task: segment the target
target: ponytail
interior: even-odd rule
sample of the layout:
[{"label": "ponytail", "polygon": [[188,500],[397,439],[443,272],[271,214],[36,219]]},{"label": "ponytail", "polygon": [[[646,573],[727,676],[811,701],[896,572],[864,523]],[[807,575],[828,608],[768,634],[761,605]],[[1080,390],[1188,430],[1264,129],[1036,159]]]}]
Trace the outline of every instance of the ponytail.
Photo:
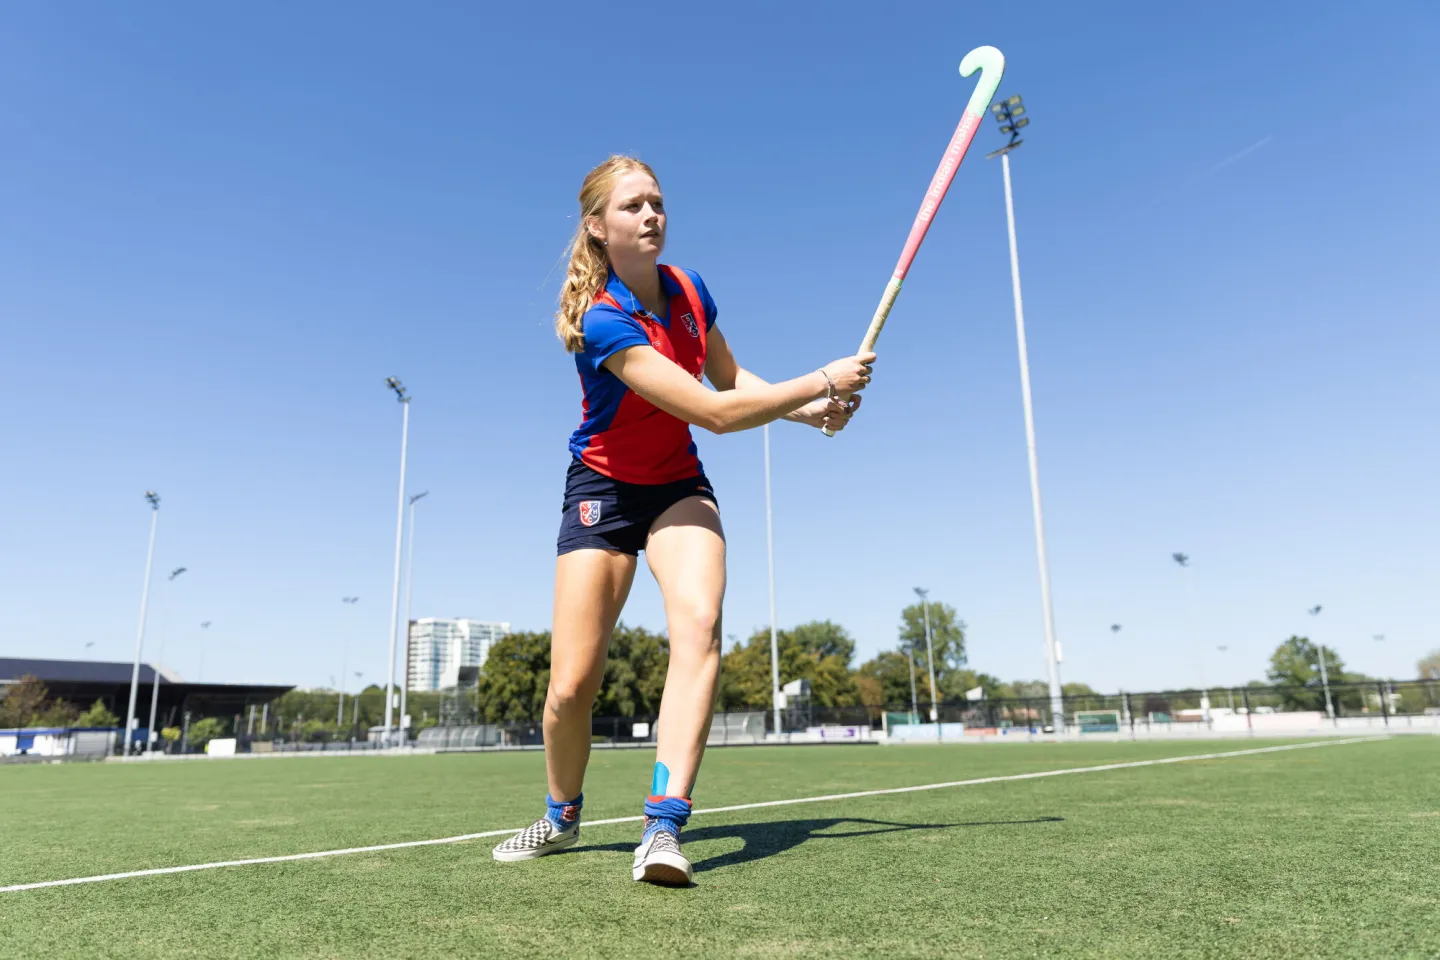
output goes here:
[{"label": "ponytail", "polygon": [[608,282],[609,262],[603,244],[590,233],[589,226],[591,219],[602,217],[617,178],[627,172],[640,169],[654,178],[654,171],[640,160],[616,154],[591,170],[584,179],[579,196],[580,221],[567,249],[569,261],[566,276],[561,289],[555,319],[556,334],[570,353],[584,350],[583,317]]}]

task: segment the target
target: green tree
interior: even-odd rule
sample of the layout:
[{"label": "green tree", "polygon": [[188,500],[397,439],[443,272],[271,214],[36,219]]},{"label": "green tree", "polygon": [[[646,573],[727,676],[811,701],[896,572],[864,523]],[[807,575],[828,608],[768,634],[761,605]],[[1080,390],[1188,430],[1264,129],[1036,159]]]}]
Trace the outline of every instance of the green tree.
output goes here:
[{"label": "green tree", "polygon": [[48,695],[48,690],[38,678],[33,675],[24,675],[15,683],[5,688],[3,699],[0,699],[0,728],[15,728],[34,724],[36,715],[43,711]]},{"label": "green tree", "polygon": [[977,687],[981,688],[984,698],[993,699],[1002,696],[1006,685],[996,677],[967,668],[951,672],[948,678],[949,686],[941,689],[941,701],[964,701],[968,692]]},{"label": "green tree", "polygon": [[[354,725],[359,727],[358,736],[363,739],[369,726],[383,722],[384,696],[380,686],[372,684],[361,692],[345,694],[343,716],[337,725],[337,708],[340,703],[340,692],[326,688],[290,690],[270,704],[271,729],[286,737],[299,737],[310,740],[349,739]],[[359,708],[358,723],[355,718],[357,704]]]},{"label": "green tree", "polygon": [[[856,682],[873,695],[878,692],[878,698],[873,704],[893,708],[908,709],[911,701],[910,666],[906,653],[899,651],[884,651],[862,665],[859,669]],[[917,671],[916,684],[917,693],[921,682]]]},{"label": "green tree", "polygon": [[[916,665],[917,696],[920,703],[930,704],[930,695],[925,620],[927,606],[935,663],[936,687],[941,700],[952,699],[958,694],[963,697],[963,690],[956,690],[957,683],[954,675],[963,669],[967,662],[965,646],[965,623],[959,619],[954,608],[945,603],[929,602],[926,606],[918,603],[905,607],[902,611],[898,637],[901,651],[912,649]],[[907,700],[908,704],[908,669],[907,665]]]},{"label": "green tree", "polygon": [[1010,685],[1016,698],[1025,699],[1043,699],[1049,697],[1049,686],[1047,682],[1039,680],[1014,680]]},{"label": "green tree", "polygon": [[226,727],[225,723],[222,719],[213,717],[206,717],[192,724],[189,729],[188,736],[189,747],[193,749],[201,749],[211,740],[225,735]]},{"label": "green tree", "polygon": [[1440,680],[1440,648],[1433,651],[1418,661],[1417,666],[1417,672],[1419,677],[1430,680]]},{"label": "green tree", "polygon": [[31,724],[38,726],[60,728],[74,726],[80,714],[80,710],[62,698],[50,701],[46,701],[39,710],[32,716]]},{"label": "green tree", "polygon": [[[777,632],[781,685],[803,678],[811,683],[811,705],[825,707],[858,705],[860,698],[850,666],[855,644],[843,627],[828,620],[810,622]],[[738,644],[722,657],[720,702],[723,710],[744,707],[771,707],[772,701],[769,627],[756,629],[744,646]]]},{"label": "green tree", "polygon": [[121,727],[121,722],[117,716],[108,709],[103,700],[97,699],[93,705],[76,719],[75,725],[81,727]]},{"label": "green tree", "polygon": [[[780,634],[781,684],[800,678],[810,681],[812,705],[824,707],[852,706],[859,703],[859,695],[850,669],[856,643],[842,626],[827,620],[806,622]],[[768,644],[768,629],[763,633],[764,642]],[[758,630],[752,641],[762,634]]]},{"label": "green tree", "polygon": [[1335,652],[1327,647],[1318,647],[1307,638],[1292,636],[1277,647],[1271,657],[1267,678],[1273,685],[1289,688],[1280,692],[1283,706],[1290,709],[1311,710],[1324,710],[1324,702],[1319,665],[1319,654],[1323,650],[1328,676],[1337,681],[1345,674],[1343,662]]},{"label": "green tree", "polygon": [[737,640],[732,648],[722,655],[719,683],[719,709],[723,711],[750,708],[769,708],[772,702],[769,638],[768,630],[764,630],[764,642],[757,642],[758,630],[744,645]]},{"label": "green tree", "polygon": [[613,633],[607,654],[604,678],[593,708],[593,715],[627,717],[657,715],[669,660],[668,642],[665,637],[638,627],[632,629],[620,622]]},{"label": "green tree", "polygon": [[480,673],[478,695],[482,714],[486,722],[531,721],[541,718],[550,675],[550,632],[530,632],[522,631],[509,634],[494,644]]}]

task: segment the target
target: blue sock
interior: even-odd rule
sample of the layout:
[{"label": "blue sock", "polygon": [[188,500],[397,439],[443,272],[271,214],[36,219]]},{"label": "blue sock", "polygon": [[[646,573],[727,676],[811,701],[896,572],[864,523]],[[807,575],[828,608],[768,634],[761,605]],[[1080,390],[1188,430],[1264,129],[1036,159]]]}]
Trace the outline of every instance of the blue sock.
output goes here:
[{"label": "blue sock", "polygon": [[547,793],[546,801],[547,807],[546,816],[557,830],[566,830],[579,822],[583,803],[583,792],[572,800],[560,801],[553,800]]},{"label": "blue sock", "polygon": [[692,806],[690,799],[680,797],[648,796],[644,805],[644,813],[646,817],[644,833],[642,835],[642,843],[657,831],[664,830],[677,836],[688,821]]}]

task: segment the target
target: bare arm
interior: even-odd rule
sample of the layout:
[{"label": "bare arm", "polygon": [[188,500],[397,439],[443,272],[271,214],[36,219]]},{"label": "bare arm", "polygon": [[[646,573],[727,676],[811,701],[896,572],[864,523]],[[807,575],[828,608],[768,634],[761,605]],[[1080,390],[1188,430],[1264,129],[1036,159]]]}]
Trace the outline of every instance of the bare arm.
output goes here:
[{"label": "bare arm", "polygon": [[[737,365],[735,372],[732,389],[741,390],[746,390],[770,385],[767,381],[750,371]],[[801,412],[798,408],[784,415],[783,419],[798,422],[804,422]]]},{"label": "bare arm", "polygon": [[[717,390],[748,390],[770,386],[767,381],[739,365],[718,326],[710,328],[707,337],[706,375]],[[858,407],[860,398],[857,393],[851,405],[836,401],[816,400],[784,414],[782,419],[815,427],[828,427],[833,430],[842,429]]]},{"label": "bare arm", "polygon": [[[813,400],[827,395],[827,381],[819,371],[775,385],[759,382],[742,390],[734,388],[737,367],[730,356],[730,368],[707,361],[706,372],[720,391],[708,390],[679,366],[649,346],[632,346],[619,351],[605,361],[604,366],[641,397],[673,416],[718,434],[753,428],[780,418]],[[723,347],[723,338],[717,338],[706,345],[712,350],[717,343]],[[729,358],[728,347],[723,352]]]},{"label": "bare arm", "polygon": [[[718,391],[751,389],[768,386],[768,382],[739,365],[719,327],[712,327],[707,336],[706,376]],[[785,419],[793,419],[794,411],[785,415]]]}]

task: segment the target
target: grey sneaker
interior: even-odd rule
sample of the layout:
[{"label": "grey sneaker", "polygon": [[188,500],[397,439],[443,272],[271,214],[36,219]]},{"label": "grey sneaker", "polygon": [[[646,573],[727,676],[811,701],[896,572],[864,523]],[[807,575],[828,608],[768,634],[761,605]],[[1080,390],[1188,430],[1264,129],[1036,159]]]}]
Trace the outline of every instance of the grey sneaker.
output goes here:
[{"label": "grey sneaker", "polygon": [[681,851],[678,836],[666,830],[656,830],[636,848],[632,874],[634,880],[670,886],[687,886],[693,881],[693,868]]},{"label": "grey sneaker", "polygon": [[496,861],[509,862],[532,860],[568,848],[578,841],[580,825],[578,821],[567,829],[559,831],[548,818],[541,818],[519,833],[493,848],[493,857]]}]

